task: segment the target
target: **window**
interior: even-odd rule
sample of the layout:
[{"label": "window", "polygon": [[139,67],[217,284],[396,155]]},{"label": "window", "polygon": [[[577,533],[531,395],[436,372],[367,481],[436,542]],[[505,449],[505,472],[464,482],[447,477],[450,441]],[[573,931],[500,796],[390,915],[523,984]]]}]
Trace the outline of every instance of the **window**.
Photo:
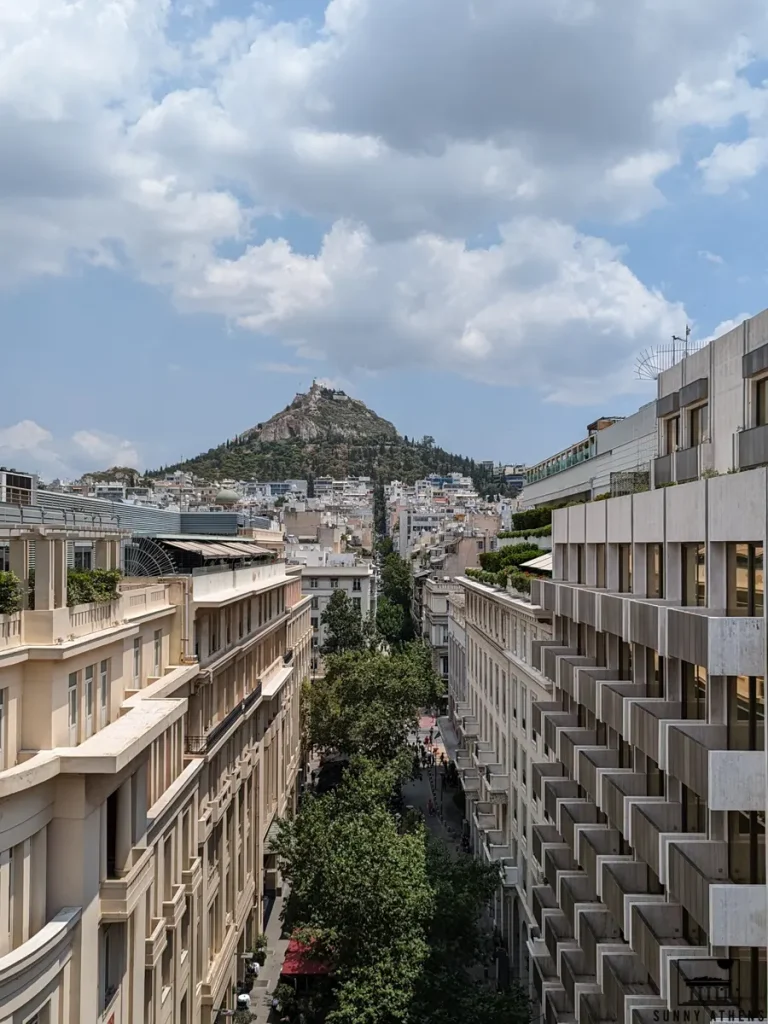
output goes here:
[{"label": "window", "polygon": [[92,567],[92,550],[89,548],[75,548],[74,553],[74,568],[77,570],[90,570]]},{"label": "window", "polygon": [[[353,609],[359,613],[361,612],[361,598],[357,597],[352,598]],[[447,643],[447,634],[444,641]]]},{"label": "window", "polygon": [[703,404],[689,411],[688,415],[689,423],[689,447],[694,447],[700,445],[708,435],[709,428],[708,417],[708,404]]},{"label": "window", "polygon": [[311,610],[318,610],[319,608],[319,601],[318,597],[312,597],[311,600]]},{"label": "window", "polygon": [[664,421],[664,437],[665,441],[664,446],[665,454],[670,454],[678,449],[680,438],[680,417],[677,415]]},{"label": "window", "polygon": [[318,578],[312,576],[309,580],[310,589],[317,589],[319,584]]},{"label": "window", "polygon": [[100,664],[100,727],[104,727],[108,722],[108,700],[109,678],[109,664],[108,660],[102,660]]},{"label": "window", "polygon": [[605,588],[606,584],[606,549],[605,544],[596,544],[595,549],[596,573],[595,586],[598,588]]},{"label": "window", "polygon": [[762,544],[752,543],[733,543],[727,545],[728,594],[727,595],[728,615],[762,617],[764,608],[764,550]]},{"label": "window", "polygon": [[705,544],[682,544],[682,605],[705,607],[707,602],[706,587],[706,550]]},{"label": "window", "polygon": [[319,626],[319,621],[318,617],[314,616],[311,619],[311,623],[313,630],[317,630]]},{"label": "window", "polygon": [[507,684],[506,673],[502,671],[501,694],[501,710],[503,719],[506,720],[507,706],[507,694],[506,690]]},{"label": "window", "polygon": [[140,638],[135,638],[133,642],[133,676],[134,682],[138,687],[140,684],[141,672],[141,642]]},{"label": "window", "polygon": [[94,690],[95,665],[90,665],[85,668],[85,685],[84,689],[85,717],[85,738],[91,737],[93,730]]},{"label": "window", "polygon": [[763,677],[752,677],[740,676],[727,678],[728,706],[728,750],[752,750],[763,749],[761,736],[765,719],[765,686]]},{"label": "window", "polygon": [[619,570],[619,592],[624,593],[632,593],[632,576],[633,570],[632,549],[630,544],[618,544]]},{"label": "window", "polygon": [[353,588],[352,586],[353,591],[361,591],[362,587],[362,584],[361,580],[357,578],[353,580]]},{"label": "window", "polygon": [[447,677],[448,671],[448,658],[445,656],[441,656],[440,660],[441,668],[441,674],[443,677]]},{"label": "window", "polygon": [[687,719],[704,720],[706,717],[707,671],[701,667],[682,662],[682,718]]},{"label": "window", "polygon": [[252,603],[249,599],[246,604],[247,613],[246,626],[247,633],[250,634],[252,631]]},{"label": "window", "polygon": [[768,425],[768,377],[764,377],[754,382],[754,426]]},{"label": "window", "polygon": [[664,597],[664,549],[663,544],[648,544],[646,554],[647,576],[647,597],[660,599]]},{"label": "window", "polygon": [[[153,648],[153,674],[156,676],[160,676],[161,672],[162,652],[162,631],[157,629],[154,633]],[[241,617],[241,624],[242,622],[242,615]]]},{"label": "window", "polygon": [[331,578],[330,583],[331,590],[332,589],[338,589],[339,585],[339,579],[337,578]]},{"label": "window", "polygon": [[584,545],[579,543],[576,547],[576,583],[585,583],[584,568]]},{"label": "window", "polygon": [[520,703],[521,725],[522,731],[526,733],[526,722],[527,700],[527,688],[523,685],[521,685],[520,692]]},{"label": "window", "polygon": [[70,745],[77,745],[78,711],[78,674],[75,672],[69,674],[68,689],[68,715],[69,741]]}]

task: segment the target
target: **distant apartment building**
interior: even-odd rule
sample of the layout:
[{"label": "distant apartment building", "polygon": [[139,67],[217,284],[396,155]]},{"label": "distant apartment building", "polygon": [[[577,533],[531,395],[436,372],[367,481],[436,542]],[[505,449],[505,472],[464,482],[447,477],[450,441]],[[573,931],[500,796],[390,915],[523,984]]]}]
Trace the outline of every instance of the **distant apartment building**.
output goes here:
[{"label": "distant apartment building", "polygon": [[[659,1020],[752,1020],[766,1017],[768,922],[765,833],[766,793],[765,679],[766,675],[765,547],[768,529],[768,313],[760,314],[659,375],[649,490],[558,509],[553,516],[553,580],[533,584],[532,599],[552,621],[552,638],[531,644],[530,667],[542,681],[528,715],[537,743],[526,786],[538,814],[527,839],[531,909],[527,945],[511,955],[529,957],[532,989],[542,1021],[644,1024]],[[468,685],[481,688],[480,713],[485,716],[485,663],[472,655],[472,606],[467,604]],[[495,846],[500,812],[473,821],[489,849]],[[485,721],[470,702],[466,742],[486,736]],[[476,758],[498,757],[495,735],[490,753],[477,746]],[[496,625],[482,616],[482,634],[493,634]]]},{"label": "distant apartment building", "polygon": [[533,826],[545,817],[533,784],[533,765],[548,753],[544,739],[534,722],[532,710],[537,701],[550,699],[552,685],[531,662],[536,646],[551,637],[552,614],[516,591],[487,586],[465,577],[456,582],[461,597],[449,595],[449,670],[448,681],[449,709],[461,746],[456,759],[467,804],[471,849],[482,862],[499,864],[500,883],[493,907],[494,923],[504,943],[504,955],[514,977],[528,981],[527,941],[536,934],[533,895],[538,875],[532,848]]},{"label": "distant apartment building", "polygon": [[624,418],[603,417],[589,424],[587,437],[526,470],[525,486],[520,499],[525,508],[572,500],[591,500],[599,495],[632,493],[648,486],[651,466],[658,453],[658,437],[655,403],[649,403],[632,415]]},{"label": "distant apartment building", "polygon": [[211,561],[201,538],[187,554],[189,569],[164,577],[122,577],[114,595],[101,603],[73,604],[68,600],[67,560],[73,548],[89,544],[95,568],[118,568],[128,539],[116,524],[72,513],[64,524],[0,526],[8,546],[10,568],[24,584],[22,611],[0,613],[0,1018],[11,1023],[207,1024],[234,1007],[234,986],[281,883],[271,837],[276,816],[295,810],[300,766],[299,690],[310,668],[310,601],[302,595],[298,570],[255,548],[251,558],[234,546]]},{"label": "distant apartment building", "polygon": [[447,683],[449,667],[448,649],[449,645],[448,604],[449,596],[459,590],[459,585],[450,579],[432,575],[424,581],[423,592],[423,618],[422,635],[431,647],[434,671]]},{"label": "distant apartment building", "polygon": [[5,503],[25,506],[34,504],[36,500],[38,483],[36,475],[0,467],[0,503]]},{"label": "distant apartment building", "polygon": [[310,610],[312,634],[312,668],[316,671],[321,668],[320,651],[327,637],[327,628],[322,621],[322,614],[336,591],[345,592],[363,622],[376,614],[377,598],[377,579],[373,563],[357,559],[354,555],[330,557],[329,564],[306,563],[302,567],[302,592],[310,601]]}]

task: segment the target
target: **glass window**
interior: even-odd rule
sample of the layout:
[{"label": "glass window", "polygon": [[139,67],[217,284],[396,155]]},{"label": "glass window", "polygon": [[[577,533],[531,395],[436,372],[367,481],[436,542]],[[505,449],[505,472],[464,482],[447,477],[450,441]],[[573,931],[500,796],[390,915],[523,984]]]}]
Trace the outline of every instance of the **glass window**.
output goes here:
[{"label": "glass window", "polygon": [[765,682],[763,677],[754,677],[738,676],[728,678],[727,684],[728,700],[728,748],[734,750],[763,750],[764,741],[763,736],[765,716]]},{"label": "glass window", "polygon": [[[161,672],[162,650],[162,631],[157,629],[154,633],[153,648],[153,667],[155,676],[159,676]],[[242,611],[241,613],[240,621],[242,626]],[[241,629],[241,636],[242,634],[242,627]]]},{"label": "glass window", "polygon": [[647,597],[652,598],[664,598],[664,545],[659,543],[647,545]]},{"label": "glass window", "polygon": [[706,707],[707,685],[708,678],[706,669],[700,666],[695,666],[682,661],[682,714],[684,719],[694,719],[701,720],[706,719],[707,711]]},{"label": "glass window", "polygon": [[330,585],[331,589],[338,589],[339,583],[339,582],[338,578],[332,578],[330,581]]},{"label": "glass window", "polygon": [[728,578],[728,611],[730,615],[738,615],[762,617],[764,609],[764,552],[762,544],[752,543],[736,543],[727,545]]},{"label": "glass window", "polygon": [[100,664],[100,724],[102,727],[107,724],[108,708],[109,660],[102,660]]},{"label": "glass window", "polygon": [[[139,683],[141,675],[141,642],[140,638],[135,638],[133,642],[133,676],[134,682]],[[212,650],[216,650],[215,646]]]},{"label": "glass window", "polygon": [[78,705],[78,673],[69,673],[68,688],[68,722],[70,734],[70,743],[77,743]]},{"label": "glass window", "polygon": [[317,589],[318,587],[318,578],[313,577],[309,579],[310,588],[313,589]]},{"label": "glass window", "polygon": [[6,690],[0,690],[0,770],[5,769],[6,749]]},{"label": "glass window", "polygon": [[359,579],[354,579],[353,582],[353,591],[361,591],[361,580]]},{"label": "glass window", "polygon": [[619,592],[624,593],[632,593],[633,560],[632,555],[632,546],[629,544],[618,544],[619,568]]},{"label": "glass window", "polygon": [[526,730],[527,695],[527,688],[521,684],[520,695],[520,705],[521,727],[524,733]]},{"label": "glass window", "polygon": [[84,698],[85,708],[86,738],[92,734],[93,722],[94,692],[95,665],[85,667],[85,689]]},{"label": "glass window", "polygon": [[597,588],[605,588],[606,584],[606,549],[605,544],[598,544],[595,546],[596,564],[596,582],[595,584]]},{"label": "glass window", "polygon": [[756,426],[768,425],[768,376],[754,382],[754,394],[755,400],[754,407],[755,411],[754,424]]},{"label": "glass window", "polygon": [[664,421],[665,454],[669,454],[677,450],[679,446],[680,436],[680,418],[678,414]]},{"label": "glass window", "polygon": [[704,543],[698,544],[685,544],[681,546],[683,583],[682,590],[682,605],[705,607],[707,603],[706,572],[706,547]]},{"label": "glass window", "polygon": [[689,411],[689,447],[697,446],[703,443],[704,438],[708,436],[709,425],[708,424],[708,404],[703,404]]}]

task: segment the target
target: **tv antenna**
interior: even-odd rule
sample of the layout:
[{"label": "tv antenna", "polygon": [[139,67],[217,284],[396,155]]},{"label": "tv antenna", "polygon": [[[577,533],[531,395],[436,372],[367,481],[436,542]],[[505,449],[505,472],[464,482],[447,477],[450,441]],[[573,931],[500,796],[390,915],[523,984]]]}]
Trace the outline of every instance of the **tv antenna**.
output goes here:
[{"label": "tv antenna", "polygon": [[691,327],[686,325],[684,336],[672,335],[671,344],[645,349],[637,359],[635,366],[635,375],[638,380],[657,380],[661,374],[702,347],[702,342],[691,341]]}]

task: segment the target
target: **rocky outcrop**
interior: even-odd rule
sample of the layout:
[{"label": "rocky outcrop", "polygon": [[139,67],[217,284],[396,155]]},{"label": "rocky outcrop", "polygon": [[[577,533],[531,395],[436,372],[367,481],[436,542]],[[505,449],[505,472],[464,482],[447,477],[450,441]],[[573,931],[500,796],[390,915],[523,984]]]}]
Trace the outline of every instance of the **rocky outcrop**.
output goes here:
[{"label": "rocky outcrop", "polygon": [[321,440],[336,440],[352,442],[363,440],[396,440],[399,435],[394,425],[373,412],[361,401],[350,397],[343,392],[327,388],[315,383],[307,393],[298,393],[292,403],[265,423],[255,427],[246,435],[250,441],[273,442],[295,439],[310,442]]}]

